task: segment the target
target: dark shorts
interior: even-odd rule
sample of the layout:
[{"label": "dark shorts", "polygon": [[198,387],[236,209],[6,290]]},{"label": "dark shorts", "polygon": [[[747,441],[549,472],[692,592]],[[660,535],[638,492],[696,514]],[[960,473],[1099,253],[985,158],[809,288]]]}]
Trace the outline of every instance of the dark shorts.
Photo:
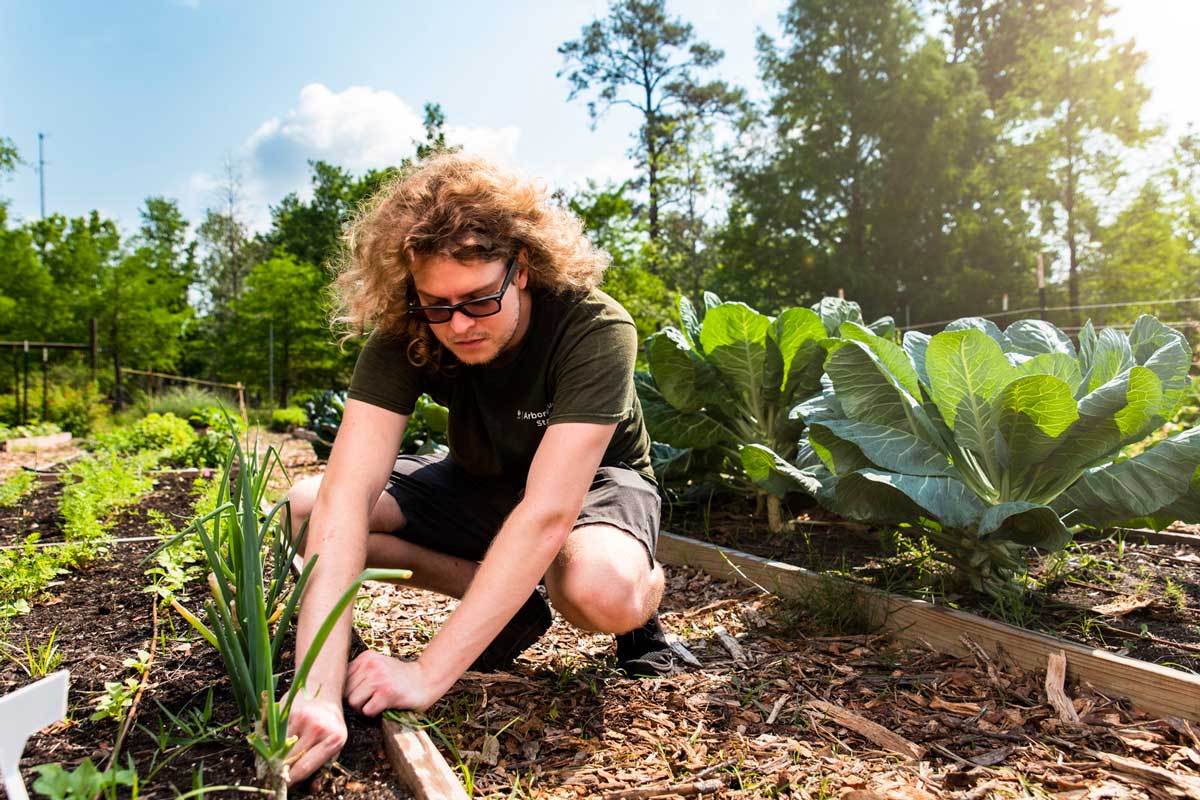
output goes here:
[{"label": "dark shorts", "polygon": [[[405,526],[393,533],[402,539],[438,552],[473,561],[480,561],[506,518],[523,496],[523,487],[504,478],[472,476],[444,455],[399,456],[386,490],[397,502],[406,520]],[[607,524],[626,531],[643,544],[652,563],[657,544],[660,516],[660,500],[655,483],[633,469],[618,466],[599,468],[586,495],[575,527],[591,524]]]}]

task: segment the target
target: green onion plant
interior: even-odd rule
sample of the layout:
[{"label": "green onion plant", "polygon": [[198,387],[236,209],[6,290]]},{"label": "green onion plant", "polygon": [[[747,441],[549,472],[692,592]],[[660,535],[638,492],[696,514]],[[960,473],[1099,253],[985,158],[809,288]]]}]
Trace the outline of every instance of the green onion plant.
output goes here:
[{"label": "green onion plant", "polygon": [[171,605],[211,644],[220,651],[231,681],[249,743],[256,755],[258,775],[276,799],[287,798],[288,757],[296,739],[286,736],[290,709],[325,641],[364,581],[409,578],[411,571],[366,569],[344,592],[316,634],[284,698],[277,703],[277,667],[286,633],[295,616],[299,600],[317,559],[310,558],[293,582],[288,571],[303,539],[305,528],[294,540],[285,533],[291,530],[290,509],[285,499],[264,512],[263,496],[274,467],[283,467],[273,447],[260,459],[257,447],[245,449],[234,440],[225,457],[216,508],[182,531],[176,539],[194,533],[200,538],[210,571],[208,583],[212,596],[204,605],[206,624],[176,600]]}]

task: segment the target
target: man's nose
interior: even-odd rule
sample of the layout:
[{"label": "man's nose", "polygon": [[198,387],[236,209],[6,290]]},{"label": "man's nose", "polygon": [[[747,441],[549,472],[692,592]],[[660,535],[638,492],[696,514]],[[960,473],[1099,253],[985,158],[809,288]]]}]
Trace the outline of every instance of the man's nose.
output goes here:
[{"label": "man's nose", "polygon": [[468,331],[476,324],[475,319],[460,310],[453,313],[449,324],[456,333],[463,333]]}]

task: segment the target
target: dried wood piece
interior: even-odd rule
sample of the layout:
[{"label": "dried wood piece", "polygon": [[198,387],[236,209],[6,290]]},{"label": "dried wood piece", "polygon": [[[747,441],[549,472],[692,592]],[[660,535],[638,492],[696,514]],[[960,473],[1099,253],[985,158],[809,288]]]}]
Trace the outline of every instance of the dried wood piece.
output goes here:
[{"label": "dried wood piece", "polygon": [[925,749],[913,742],[856,713],[822,700],[810,700],[809,705],[842,726],[857,733],[877,745],[912,760],[919,760],[925,755]]},{"label": "dried wood piece", "polygon": [[1126,595],[1118,597],[1101,604],[1091,607],[1093,612],[1112,617],[1119,617],[1124,616],[1132,612],[1152,605],[1156,602],[1155,598],[1130,596]]},{"label": "dried wood piece", "polygon": [[1168,716],[1164,719],[1171,728],[1182,735],[1189,737],[1195,747],[1200,748],[1200,728],[1187,720],[1172,716]]},{"label": "dried wood piece", "polygon": [[1152,766],[1138,760],[1099,751],[1087,750],[1088,754],[1104,762],[1117,770],[1152,784],[1165,784],[1175,789],[1191,800],[1200,800],[1200,778],[1171,772],[1163,768]]},{"label": "dried wood piece", "polygon": [[678,635],[670,632],[667,632],[666,636],[668,644],[673,652],[686,664],[694,668],[700,669],[703,665],[696,657],[684,644]]},{"label": "dried wood piece", "polygon": [[603,800],[641,800],[664,796],[689,796],[699,794],[712,793],[724,788],[725,784],[722,779],[709,779],[704,781],[667,785],[659,785],[618,791],[608,793],[603,796]]},{"label": "dried wood piece", "polygon": [[786,703],[790,700],[791,696],[790,694],[785,694],[776,700],[769,715],[765,721],[766,724],[773,724],[776,720],[780,712]]},{"label": "dried wood piece", "polygon": [[1059,717],[1063,722],[1074,725],[1080,724],[1080,720],[1072,701],[1065,692],[1064,685],[1066,670],[1066,653],[1060,650],[1056,653],[1051,653],[1048,658],[1045,686],[1048,699],[1051,705],[1058,713]]},{"label": "dried wood piece", "polygon": [[734,660],[740,664],[746,663],[746,655],[743,649],[736,639],[730,635],[723,625],[715,625],[713,631],[723,648],[729,653]]},{"label": "dried wood piece", "polygon": [[435,747],[425,731],[412,725],[400,723],[390,719],[384,719],[382,724],[386,752],[396,773],[419,800],[470,800],[455,774]]}]

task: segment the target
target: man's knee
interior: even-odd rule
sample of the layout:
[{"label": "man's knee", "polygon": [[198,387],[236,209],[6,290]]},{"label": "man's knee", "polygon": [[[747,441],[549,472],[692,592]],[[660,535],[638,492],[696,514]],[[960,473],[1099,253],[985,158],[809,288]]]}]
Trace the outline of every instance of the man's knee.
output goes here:
[{"label": "man's knee", "polygon": [[656,564],[648,570],[644,553],[634,560],[609,558],[594,550],[589,554],[578,554],[563,563],[558,563],[547,575],[547,587],[553,604],[570,623],[583,629],[616,633],[632,630],[642,624],[655,610],[661,597],[663,580],[661,567]]},{"label": "man's knee", "polygon": [[291,522],[291,529],[289,534],[293,539],[298,536],[304,523],[311,515],[320,486],[322,475],[308,477],[297,482],[289,489],[287,496],[288,504],[288,510],[284,513],[289,514]]}]

